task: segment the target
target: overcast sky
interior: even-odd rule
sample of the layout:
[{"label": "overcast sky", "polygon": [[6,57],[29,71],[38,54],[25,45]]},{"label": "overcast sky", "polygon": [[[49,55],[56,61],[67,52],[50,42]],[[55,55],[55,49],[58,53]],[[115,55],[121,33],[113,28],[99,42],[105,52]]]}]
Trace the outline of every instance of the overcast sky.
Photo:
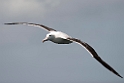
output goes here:
[{"label": "overcast sky", "polygon": [[31,22],[43,24],[45,25],[64,32],[73,37],[78,38],[85,42],[86,42],[94,48],[101,58],[114,68],[120,75],[124,76],[124,17],[124,0],[0,0],[0,83],[124,83],[124,79],[122,79],[112,73],[106,69],[93,58],[91,56],[86,50],[79,45],[74,43],[67,45],[60,45],[49,42],[41,43],[42,39],[44,39],[47,32],[41,29],[29,26],[18,25],[16,26],[7,26],[2,23],[9,22]]}]

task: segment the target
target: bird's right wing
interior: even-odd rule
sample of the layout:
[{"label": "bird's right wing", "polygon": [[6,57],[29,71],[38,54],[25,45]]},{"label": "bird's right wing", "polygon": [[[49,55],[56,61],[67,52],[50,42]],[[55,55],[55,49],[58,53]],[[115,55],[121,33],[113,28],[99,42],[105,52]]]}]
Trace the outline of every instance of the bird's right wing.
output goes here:
[{"label": "bird's right wing", "polygon": [[32,26],[37,27],[44,29],[48,31],[55,31],[57,30],[53,29],[41,24],[32,23],[24,22],[14,22],[12,23],[3,23],[6,25],[19,25],[19,24]]}]

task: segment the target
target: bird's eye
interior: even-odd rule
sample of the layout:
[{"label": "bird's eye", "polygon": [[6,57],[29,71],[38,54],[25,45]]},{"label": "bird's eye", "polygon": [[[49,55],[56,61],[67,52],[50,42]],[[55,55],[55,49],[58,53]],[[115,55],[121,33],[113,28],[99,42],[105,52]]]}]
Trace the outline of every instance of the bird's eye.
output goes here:
[{"label": "bird's eye", "polygon": [[48,35],[51,36],[53,35]]}]

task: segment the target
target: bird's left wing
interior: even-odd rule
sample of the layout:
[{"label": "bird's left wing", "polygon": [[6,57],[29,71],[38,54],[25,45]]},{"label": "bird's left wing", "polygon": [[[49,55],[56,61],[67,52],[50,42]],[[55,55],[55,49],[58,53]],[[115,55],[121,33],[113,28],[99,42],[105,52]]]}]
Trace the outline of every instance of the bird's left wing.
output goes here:
[{"label": "bird's left wing", "polygon": [[81,41],[81,40],[74,38],[66,38],[69,40],[79,44],[85,48],[91,55],[93,57],[102,64],[102,65],[115,74],[120,77],[123,78],[123,77],[116,72],[113,68],[100,58],[96,52],[91,46],[86,43]]},{"label": "bird's left wing", "polygon": [[19,24],[32,26],[37,27],[44,29],[48,31],[55,31],[57,30],[53,29],[41,24],[32,23],[24,22],[14,22],[12,23],[3,23],[6,25],[19,25]]}]

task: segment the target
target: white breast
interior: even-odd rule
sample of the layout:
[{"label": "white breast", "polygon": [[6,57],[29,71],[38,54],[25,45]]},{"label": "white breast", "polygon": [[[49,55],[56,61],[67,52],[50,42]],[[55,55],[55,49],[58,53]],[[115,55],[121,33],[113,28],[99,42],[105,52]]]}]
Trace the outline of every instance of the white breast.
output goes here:
[{"label": "white breast", "polygon": [[51,41],[55,43],[62,44],[68,44],[73,42],[71,41],[66,39],[71,37],[66,34],[62,32],[58,31],[54,32],[56,31],[51,31],[50,34],[55,36],[54,39],[53,37]]}]

